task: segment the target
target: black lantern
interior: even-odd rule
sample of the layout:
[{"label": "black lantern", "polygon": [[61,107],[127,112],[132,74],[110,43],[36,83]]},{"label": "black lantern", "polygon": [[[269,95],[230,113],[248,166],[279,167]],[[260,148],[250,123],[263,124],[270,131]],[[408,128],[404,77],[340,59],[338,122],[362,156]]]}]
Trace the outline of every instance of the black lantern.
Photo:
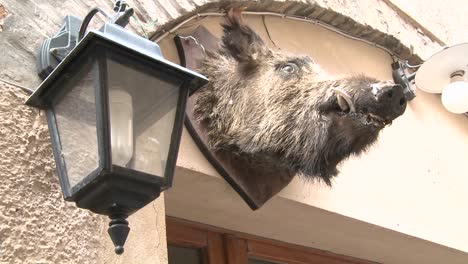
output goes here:
[{"label": "black lantern", "polygon": [[164,59],[157,44],[133,34],[114,24],[106,24],[98,31],[90,31],[60,63],[26,102],[25,104],[46,110],[55,159],[60,182],[65,200],[76,202],[77,206],[111,217],[109,233],[116,247],[116,253],[122,253],[124,244],[129,231],[127,217],[159,196],[161,192],[171,186],[182,130],[186,102],[188,95],[208,81],[205,77]]}]

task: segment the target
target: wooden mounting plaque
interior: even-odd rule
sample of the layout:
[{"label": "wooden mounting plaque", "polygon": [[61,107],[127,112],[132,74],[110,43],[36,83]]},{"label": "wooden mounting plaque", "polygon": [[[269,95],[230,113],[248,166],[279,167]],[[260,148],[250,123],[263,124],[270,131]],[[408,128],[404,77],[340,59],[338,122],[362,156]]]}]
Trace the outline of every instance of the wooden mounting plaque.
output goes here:
[{"label": "wooden mounting plaque", "polygon": [[[294,175],[287,171],[281,167],[273,165],[268,167],[260,170],[257,165],[252,163],[247,156],[239,155],[224,150],[213,151],[209,148],[206,128],[199,124],[194,117],[194,107],[199,93],[194,93],[189,98],[187,103],[185,124],[189,132],[197,145],[203,154],[219,173],[234,189],[244,200],[252,210],[256,210],[290,183]],[[196,71],[198,68],[198,62],[205,54],[201,44],[205,50],[216,51],[219,47],[220,40],[213,35],[203,26],[199,26],[190,36],[181,36],[177,35],[174,40],[176,44],[182,66]]]}]

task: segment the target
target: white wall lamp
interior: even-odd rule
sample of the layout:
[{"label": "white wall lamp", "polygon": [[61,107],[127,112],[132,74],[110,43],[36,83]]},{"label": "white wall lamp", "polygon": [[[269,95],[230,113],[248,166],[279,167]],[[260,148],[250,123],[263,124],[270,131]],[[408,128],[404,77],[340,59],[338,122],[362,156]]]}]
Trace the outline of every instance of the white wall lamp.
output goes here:
[{"label": "white wall lamp", "polygon": [[442,93],[442,102],[444,106],[448,111],[459,114],[468,112],[468,43],[463,43],[445,49],[435,54],[425,61],[418,70],[416,75],[415,82],[417,88],[429,93]]},{"label": "white wall lamp", "polygon": [[[441,101],[445,108],[450,112],[460,114],[465,113],[468,117],[468,42],[450,47],[448,47],[433,55],[419,66],[411,66],[406,63],[398,62],[392,64],[393,70],[393,75],[395,82],[403,86],[408,100],[414,99],[415,94],[411,88],[413,84],[419,89],[426,92],[441,94]],[[408,73],[413,69],[413,73]]]}]

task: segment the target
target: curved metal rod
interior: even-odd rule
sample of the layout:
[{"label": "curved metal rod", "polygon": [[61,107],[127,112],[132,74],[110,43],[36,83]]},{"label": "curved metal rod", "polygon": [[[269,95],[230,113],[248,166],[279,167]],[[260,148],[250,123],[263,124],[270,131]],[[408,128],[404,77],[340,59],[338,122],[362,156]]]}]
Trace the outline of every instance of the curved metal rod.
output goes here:
[{"label": "curved metal rod", "polygon": [[187,36],[179,35],[179,38],[184,39],[190,39],[194,41],[196,45],[197,45],[202,49],[203,53],[206,53],[205,47],[201,44],[199,43],[195,37],[191,36]]},{"label": "curved metal rod", "polygon": [[416,65],[412,65],[408,63],[410,62],[406,61],[405,62],[406,67],[411,68],[419,68],[422,64],[423,63]]},{"label": "curved metal rod", "polygon": [[78,37],[78,41],[82,41],[81,40],[84,36],[86,32],[86,30],[89,24],[92,19],[98,12],[104,15],[106,18],[111,19],[112,19],[112,16],[110,15],[102,9],[98,7],[94,7],[94,8],[89,11],[89,12],[84,18],[79,31]]},{"label": "curved metal rod", "polygon": [[[380,49],[384,51],[390,55],[392,59],[397,58],[402,60],[399,56],[390,50],[385,47],[370,41],[350,35],[342,30],[330,25],[316,19],[309,18],[283,14],[282,13],[268,12],[246,11],[242,14],[248,15],[271,16],[300,21],[310,23],[327,29],[343,36],[347,38],[363,42],[370,45]],[[209,12],[205,13],[197,13],[191,16],[177,24],[173,27],[166,31],[158,32],[154,33],[150,38],[152,40],[157,43],[167,36],[167,35],[175,33],[175,31],[181,27],[185,24],[195,19],[202,17],[208,17],[212,16],[217,17],[221,17],[226,15],[226,13],[220,12]]]},{"label": "curved metal rod", "polygon": [[11,86],[13,86],[19,88],[24,91],[28,93],[28,94],[32,94],[34,91],[33,89],[23,86],[17,83],[13,82],[0,78],[0,82],[2,82],[7,84]]}]

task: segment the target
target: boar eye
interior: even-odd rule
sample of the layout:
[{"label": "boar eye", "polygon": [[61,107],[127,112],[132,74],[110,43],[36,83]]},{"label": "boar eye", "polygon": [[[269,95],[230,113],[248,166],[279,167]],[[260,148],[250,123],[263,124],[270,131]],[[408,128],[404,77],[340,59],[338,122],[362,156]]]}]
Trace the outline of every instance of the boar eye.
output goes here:
[{"label": "boar eye", "polygon": [[288,63],[286,64],[281,67],[281,71],[282,71],[289,74],[293,73],[297,71],[298,67],[296,64],[292,63]]}]

